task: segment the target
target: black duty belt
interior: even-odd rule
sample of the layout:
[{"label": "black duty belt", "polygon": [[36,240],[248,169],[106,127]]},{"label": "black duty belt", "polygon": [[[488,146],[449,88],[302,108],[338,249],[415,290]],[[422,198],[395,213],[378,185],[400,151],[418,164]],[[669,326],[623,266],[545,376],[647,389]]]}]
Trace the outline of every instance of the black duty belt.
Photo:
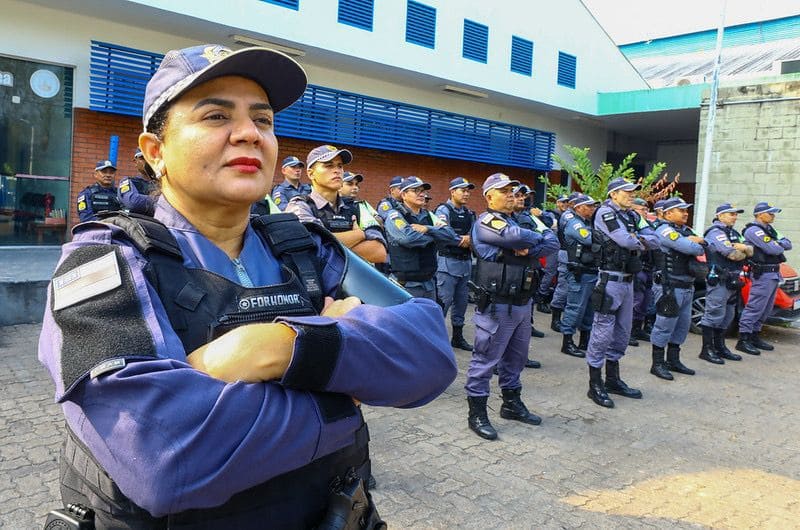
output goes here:
[{"label": "black duty belt", "polygon": [[628,273],[624,274],[613,273],[609,272],[600,272],[600,281],[611,281],[627,283],[631,283],[633,280],[633,274]]},{"label": "black duty belt", "polygon": [[688,289],[694,286],[694,281],[684,281],[672,279],[664,280],[664,285],[668,287],[684,289]]},{"label": "black duty belt", "polygon": [[765,264],[753,263],[751,264],[756,272],[763,273],[776,273],[780,271],[780,264]]}]

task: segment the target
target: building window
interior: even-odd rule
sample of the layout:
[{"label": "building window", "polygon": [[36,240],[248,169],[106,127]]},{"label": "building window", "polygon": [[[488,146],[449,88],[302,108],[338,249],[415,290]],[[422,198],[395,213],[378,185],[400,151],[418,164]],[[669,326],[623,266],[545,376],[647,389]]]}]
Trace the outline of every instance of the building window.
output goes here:
[{"label": "building window", "polygon": [[464,19],[463,49],[462,57],[483,63],[487,63],[488,43],[488,26]]},{"label": "building window", "polygon": [[528,76],[532,76],[533,46],[533,42],[516,36],[512,36],[510,71]]},{"label": "building window", "polygon": [[296,10],[299,10],[299,0],[262,0],[264,2]]},{"label": "building window", "polygon": [[576,57],[572,55],[563,52],[559,52],[558,57],[558,61],[557,84],[563,86],[574,89],[576,86]]},{"label": "building window", "polygon": [[90,110],[135,116],[141,116],[145,89],[147,83],[154,74],[164,55],[97,41],[92,41],[91,46],[90,77]]},{"label": "building window", "polygon": [[407,11],[406,41],[433,49],[435,45],[436,8],[412,0],[408,0]]},{"label": "building window", "polygon": [[373,29],[373,22],[374,0],[339,0],[338,13],[338,22],[344,24],[370,31]]},{"label": "building window", "polygon": [[0,56],[0,159],[0,245],[60,244],[65,241],[67,231],[66,216],[70,209],[69,184],[73,120],[72,106],[73,72],[71,68]]}]

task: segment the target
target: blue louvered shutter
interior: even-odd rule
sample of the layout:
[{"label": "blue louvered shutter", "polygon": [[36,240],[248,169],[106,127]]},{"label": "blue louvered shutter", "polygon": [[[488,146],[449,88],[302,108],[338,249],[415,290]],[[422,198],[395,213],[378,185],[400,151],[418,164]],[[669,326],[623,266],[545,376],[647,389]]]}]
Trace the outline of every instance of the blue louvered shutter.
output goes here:
[{"label": "blue louvered shutter", "polygon": [[299,0],[262,0],[264,2],[296,10],[299,10]]},{"label": "blue louvered shutter", "polygon": [[339,0],[338,13],[338,22],[370,31],[373,29],[373,22],[374,0]]},{"label": "blue louvered shutter", "polygon": [[98,41],[91,41],[90,73],[90,110],[135,116],[141,116],[145,89],[147,83],[160,65],[163,55]]},{"label": "blue louvered shutter", "polygon": [[543,170],[552,170],[551,156],[555,147],[555,134],[548,132],[422,107],[309,85],[301,99],[289,108],[276,115],[276,133],[280,136],[314,140],[322,142],[480,162]]},{"label": "blue louvered shutter", "polygon": [[576,57],[572,55],[563,52],[559,52],[558,57],[558,62],[557,83],[559,85],[574,89],[576,86]]},{"label": "blue louvered shutter", "polygon": [[431,48],[435,48],[436,9],[430,6],[412,0],[408,0],[407,11],[406,41],[412,43]]},{"label": "blue louvered shutter", "polygon": [[484,25],[465,19],[464,21],[463,50],[462,54],[464,58],[470,59],[479,62],[486,63],[488,50],[488,26]]},{"label": "blue louvered shutter", "polygon": [[511,71],[532,77],[533,55],[533,42],[516,36],[512,36],[511,57],[510,67]]}]

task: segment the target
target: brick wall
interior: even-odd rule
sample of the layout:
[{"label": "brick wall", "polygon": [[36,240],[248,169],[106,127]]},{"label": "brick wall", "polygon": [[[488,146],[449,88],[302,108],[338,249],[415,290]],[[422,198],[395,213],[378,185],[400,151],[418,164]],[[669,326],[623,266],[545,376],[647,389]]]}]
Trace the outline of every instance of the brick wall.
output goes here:
[{"label": "brick wall", "polygon": [[[389,180],[396,175],[418,175],[432,185],[431,194],[435,205],[449,197],[448,181],[460,175],[480,185],[486,177],[495,172],[503,172],[532,186],[539,172],[518,168],[386,151],[337,145],[351,150],[355,161],[347,168],[363,174],[365,178],[361,188],[361,196],[374,204],[387,194]],[[131,158],[138,145],[138,136],[141,131],[141,120],[137,118],[97,112],[76,107],[74,117],[73,151],[70,211],[73,225],[77,220],[75,208],[77,194],[87,186],[94,183],[93,173],[96,162],[108,156],[109,142],[112,135],[119,136],[118,166],[117,181],[124,176],[137,174]],[[287,156],[294,155],[304,161],[309,151],[323,142],[280,137],[278,163]],[[480,210],[486,205],[478,193],[471,198],[470,207]],[[283,180],[277,167],[275,183]],[[305,174],[302,181],[307,182]]]},{"label": "brick wall", "polygon": [[[768,201],[784,210],[776,218],[775,227],[800,246],[800,122],[800,81],[720,88],[719,100],[722,104],[717,110],[710,176],[706,226],[710,223],[717,205],[730,201],[746,211],[740,215],[739,229],[752,220],[752,209],[757,202]],[[701,174],[708,112],[707,101],[701,112],[698,167],[697,174]],[[794,249],[786,255],[794,266],[800,264],[800,257]]]}]

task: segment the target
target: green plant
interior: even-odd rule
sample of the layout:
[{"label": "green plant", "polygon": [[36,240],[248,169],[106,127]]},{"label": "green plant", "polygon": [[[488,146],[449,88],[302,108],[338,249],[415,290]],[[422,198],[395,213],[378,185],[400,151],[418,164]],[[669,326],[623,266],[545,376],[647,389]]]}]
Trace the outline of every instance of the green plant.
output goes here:
[{"label": "green plant", "polygon": [[637,182],[643,187],[634,194],[644,199],[651,203],[654,203],[659,200],[681,195],[677,188],[680,177],[679,172],[672,180],[664,171],[666,164],[658,161],[648,173]]}]

